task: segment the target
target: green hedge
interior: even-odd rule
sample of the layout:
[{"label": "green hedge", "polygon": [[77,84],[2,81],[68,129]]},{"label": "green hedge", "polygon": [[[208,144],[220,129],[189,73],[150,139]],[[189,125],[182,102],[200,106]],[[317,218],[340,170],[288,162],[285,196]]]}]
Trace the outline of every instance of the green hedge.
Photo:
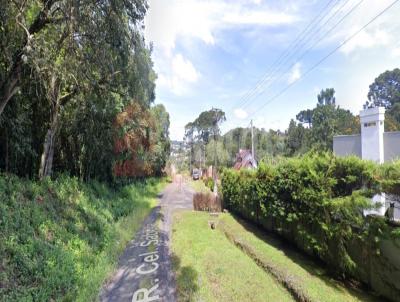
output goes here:
[{"label": "green hedge", "polygon": [[381,237],[397,235],[398,231],[388,228],[381,218],[377,218],[372,222],[363,218],[363,210],[372,208],[371,197],[382,190],[393,193],[399,192],[400,164],[396,163],[379,166],[369,161],[365,161],[355,157],[338,158],[329,153],[318,154],[311,153],[300,157],[283,160],[275,165],[269,165],[261,164],[257,170],[247,170],[235,171],[230,169],[223,172],[221,180],[221,190],[225,208],[271,231],[278,233],[308,253],[318,257],[328,264],[331,269],[342,277],[352,276],[357,278],[357,272],[361,270],[352,258],[348,247],[350,242],[357,240],[368,243],[371,237],[373,242],[378,243]]}]

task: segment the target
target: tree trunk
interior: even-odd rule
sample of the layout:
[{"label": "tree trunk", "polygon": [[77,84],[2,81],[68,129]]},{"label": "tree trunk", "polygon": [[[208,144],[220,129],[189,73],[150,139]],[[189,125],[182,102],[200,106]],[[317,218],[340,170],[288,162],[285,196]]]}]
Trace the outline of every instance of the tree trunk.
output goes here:
[{"label": "tree trunk", "polygon": [[58,128],[58,122],[60,106],[59,89],[59,82],[56,76],[52,76],[50,84],[50,90],[48,94],[52,104],[51,122],[45,138],[39,171],[39,179],[41,180],[45,177],[51,175],[52,171],[56,135]]},{"label": "tree trunk", "polygon": [[54,151],[55,143],[56,133],[58,129],[58,109],[53,112],[52,121],[46,135],[44,144],[43,148],[43,152],[41,156],[41,160],[39,172],[39,179],[41,180],[45,177],[51,175],[52,171],[52,167],[54,155]]},{"label": "tree trunk", "polygon": [[14,95],[17,92],[19,83],[19,76],[21,68],[21,67],[20,63],[19,65],[15,66],[8,76],[8,81],[7,81],[2,85],[0,93],[1,93],[0,106],[0,115],[1,115],[8,102]]}]

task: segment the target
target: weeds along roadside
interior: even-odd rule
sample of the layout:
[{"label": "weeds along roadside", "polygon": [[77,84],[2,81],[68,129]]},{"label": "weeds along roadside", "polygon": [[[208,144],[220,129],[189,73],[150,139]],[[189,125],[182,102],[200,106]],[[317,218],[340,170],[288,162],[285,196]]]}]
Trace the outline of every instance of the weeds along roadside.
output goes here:
[{"label": "weeds along roadside", "polygon": [[47,179],[41,182],[28,181],[11,175],[0,175],[0,255],[2,260],[0,264],[0,301],[34,300],[39,301],[57,300],[72,301],[90,301],[95,299],[102,284],[115,267],[119,255],[156,203],[158,193],[166,183],[166,179],[150,179],[114,188],[99,182],[82,183],[76,178],[62,176],[54,180]]}]

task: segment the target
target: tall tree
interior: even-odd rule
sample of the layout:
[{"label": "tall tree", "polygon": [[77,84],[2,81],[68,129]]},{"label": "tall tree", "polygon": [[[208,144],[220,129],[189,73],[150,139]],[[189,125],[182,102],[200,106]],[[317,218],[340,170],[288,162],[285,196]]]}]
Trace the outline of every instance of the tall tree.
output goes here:
[{"label": "tall tree", "polygon": [[[113,149],[113,122],[117,115],[136,103],[148,111],[154,99],[155,75],[151,58],[151,48],[144,41],[142,27],[147,5],[145,0],[130,1],[122,0],[99,1],[95,3],[91,0],[20,0],[8,1],[0,0],[0,169],[6,169],[18,174],[31,176],[39,170],[40,178],[51,174],[52,170],[65,171],[86,179],[94,178],[111,179],[114,158]],[[159,153],[151,153],[153,157],[146,158],[152,165],[156,162],[163,164],[168,142],[162,142]],[[162,136],[157,124],[152,134]]]},{"label": "tall tree", "polygon": [[391,109],[396,103],[400,103],[400,69],[397,68],[391,71],[387,71],[378,76],[374,81],[369,87],[368,97],[368,101],[367,105],[380,106],[384,107],[387,109]]},{"label": "tall tree", "polygon": [[308,110],[303,110],[299,112],[296,116],[296,119],[300,122],[304,124],[308,124],[309,128],[311,127],[313,114],[313,110],[307,109]]},{"label": "tall tree", "polygon": [[400,130],[400,68],[395,69],[390,71],[387,71],[378,76],[374,81],[369,87],[368,100],[365,105],[367,107],[381,106],[386,108],[386,114],[385,131],[396,131]]},{"label": "tall tree", "polygon": [[200,144],[200,159],[202,154],[206,154],[206,146],[209,142],[213,136],[215,141],[220,134],[220,129],[219,125],[226,120],[225,113],[220,109],[214,108],[207,111],[201,112],[199,116],[192,122],[188,123],[185,127],[185,139],[190,145],[191,159],[194,163],[194,147],[196,144]]},{"label": "tall tree", "polygon": [[[111,45],[120,50],[124,49],[124,39],[130,31],[129,27],[133,28],[143,19],[147,9],[146,1],[139,0],[134,2],[122,0],[103,1],[95,4],[89,0],[44,0],[40,1],[28,0],[16,0],[14,1],[2,1],[1,6],[3,13],[1,17],[1,36],[4,42],[0,44],[4,71],[0,84],[0,116],[9,101],[15,94],[20,86],[21,73],[25,63],[32,57],[32,46],[45,37],[44,41],[55,41],[56,46],[60,46],[64,41],[68,41],[72,49],[74,44],[78,45],[75,49],[85,51],[88,47],[92,49]],[[46,50],[53,46],[52,42],[48,45],[40,45]],[[81,56],[85,60],[96,58],[96,56]],[[65,47],[58,47],[55,52],[66,51]],[[50,78],[48,86],[52,86]]]},{"label": "tall tree", "polygon": [[297,153],[298,153],[298,151],[302,149],[302,148],[305,143],[305,137],[306,129],[301,125],[303,124],[296,124],[296,122],[292,119],[289,124],[289,126],[287,131],[286,142],[285,140],[286,150],[287,154],[291,156]]},{"label": "tall tree", "polygon": [[334,88],[328,88],[326,89],[321,90],[321,92],[317,95],[318,103],[317,105],[335,105],[336,103],[335,92]]},{"label": "tall tree", "polygon": [[162,174],[170,153],[170,149],[169,128],[170,124],[169,115],[164,106],[159,104],[151,108],[151,113],[155,123],[154,133],[153,133],[155,144],[153,151],[152,163],[153,167],[153,173],[158,176],[161,176]]},{"label": "tall tree", "polygon": [[302,152],[312,147],[319,149],[328,150],[332,149],[333,139],[334,135],[356,134],[360,132],[360,125],[359,118],[356,117],[348,110],[343,109],[336,105],[335,90],[331,88],[321,90],[317,97],[317,104],[315,108],[300,111],[295,117],[300,123],[309,123],[309,130],[304,128],[293,121],[290,122],[286,144],[288,150],[288,154],[292,155],[301,151]]}]

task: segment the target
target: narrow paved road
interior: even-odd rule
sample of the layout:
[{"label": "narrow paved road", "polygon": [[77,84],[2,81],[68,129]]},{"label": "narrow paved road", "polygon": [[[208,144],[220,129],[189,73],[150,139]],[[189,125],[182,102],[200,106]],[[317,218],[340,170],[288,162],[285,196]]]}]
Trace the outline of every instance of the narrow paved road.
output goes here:
[{"label": "narrow paved road", "polygon": [[164,301],[167,302],[176,302],[175,281],[171,266],[170,251],[169,247],[170,243],[170,237],[173,212],[178,209],[193,209],[192,202],[193,191],[185,184],[173,183],[168,185],[160,195],[160,202],[158,207],[154,209],[144,222],[143,226],[136,235],[134,240],[130,242],[120,259],[117,271],[111,280],[102,289],[99,297],[100,301],[137,302]]}]

